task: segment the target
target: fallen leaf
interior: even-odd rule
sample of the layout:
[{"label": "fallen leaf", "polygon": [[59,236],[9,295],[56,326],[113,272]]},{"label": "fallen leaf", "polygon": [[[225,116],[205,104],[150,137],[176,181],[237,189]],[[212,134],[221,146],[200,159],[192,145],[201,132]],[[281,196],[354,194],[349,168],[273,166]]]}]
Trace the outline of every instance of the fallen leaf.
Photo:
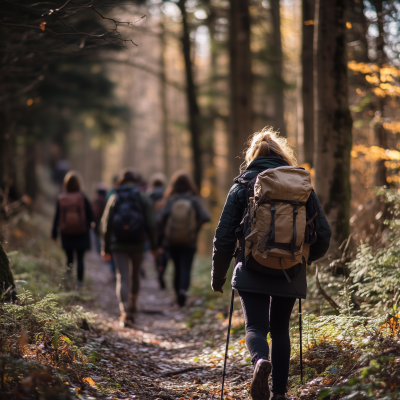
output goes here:
[{"label": "fallen leaf", "polygon": [[88,378],[83,378],[82,381],[92,386],[96,386],[94,380],[90,377],[86,377]]},{"label": "fallen leaf", "polygon": [[241,339],[239,342],[239,343],[243,344],[247,341],[245,339]]},{"label": "fallen leaf", "polygon": [[42,31],[45,31],[45,28],[46,22],[42,22],[44,21],[40,22],[40,27]]},{"label": "fallen leaf", "polygon": [[179,378],[179,375],[174,375],[170,377],[172,378],[170,379],[175,379]]}]

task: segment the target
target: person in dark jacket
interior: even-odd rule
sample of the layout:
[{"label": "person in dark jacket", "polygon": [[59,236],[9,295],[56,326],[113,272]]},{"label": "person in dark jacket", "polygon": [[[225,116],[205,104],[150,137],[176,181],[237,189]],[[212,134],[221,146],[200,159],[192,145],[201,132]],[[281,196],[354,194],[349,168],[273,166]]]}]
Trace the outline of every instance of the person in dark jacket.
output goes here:
[{"label": "person in dark jacket", "polygon": [[[104,241],[102,252],[103,259],[109,262],[113,258],[116,269],[116,292],[121,313],[120,322],[121,327],[130,327],[134,322],[137,311],[137,302],[140,284],[139,280],[142,261],[145,250],[145,240],[149,240],[154,259],[157,251],[157,236],[156,227],[150,203],[146,195],[140,192],[138,174],[129,169],[122,171],[119,179],[116,183],[116,189],[109,199],[102,217],[101,228]],[[125,240],[118,233],[118,215],[124,217],[123,210],[128,211],[133,207],[138,207],[133,210],[140,213],[132,215],[137,219],[132,224],[140,220],[140,230],[138,238]],[[121,224],[128,224],[129,220],[125,218]]]},{"label": "person in dark jacket", "polygon": [[[266,400],[270,398],[268,379],[272,368],[272,382],[273,400],[285,399],[288,376],[290,353],[289,320],[296,298],[305,299],[307,288],[305,263],[299,265],[300,273],[289,281],[283,276],[268,275],[245,267],[242,262],[238,260],[233,273],[232,288],[238,290],[245,318],[246,342],[254,368],[254,372],[251,393],[253,400]],[[227,272],[237,244],[235,231],[239,226],[247,205],[247,184],[260,173],[271,168],[297,165],[295,157],[286,140],[270,129],[266,128],[252,136],[246,154],[244,168],[239,176],[234,180],[234,184],[230,190],[215,234],[213,251],[212,288],[215,292],[223,292],[222,288],[226,280]],[[317,214],[313,223],[317,234],[316,242],[310,246],[308,264],[324,256],[329,247],[331,231],[316,194],[313,190],[306,203],[307,221]],[[271,362],[269,362],[269,347],[266,338],[269,332],[272,341]]]},{"label": "person in dark jacket", "polygon": [[[177,171],[172,177],[169,185],[164,194],[166,202],[162,212],[162,219],[163,245],[159,252],[167,249],[174,263],[175,268],[174,283],[174,288],[176,293],[178,306],[182,307],[186,304],[187,292],[190,286],[191,272],[193,261],[197,246],[197,237],[202,225],[206,222],[210,221],[210,215],[202,204],[198,195],[198,190],[190,175],[183,171]],[[193,225],[193,231],[188,230],[187,238],[190,238],[188,243],[181,239],[172,241],[173,230],[189,228],[190,222],[185,222],[185,226],[179,228],[174,226],[175,212],[180,210],[177,209],[178,201],[184,209],[186,203],[189,207],[187,214],[190,214],[190,209],[194,212]]]},{"label": "person in dark jacket", "polygon": [[[93,212],[90,204],[84,193],[81,190],[81,184],[79,175],[76,171],[71,171],[64,177],[64,192],[58,196],[52,232],[52,239],[56,242],[60,230],[61,232],[61,243],[67,257],[67,271],[70,272],[73,267],[74,253],[76,253],[77,263],[77,268],[78,286],[82,286],[84,277],[84,253],[91,248],[90,235],[90,231],[91,225],[94,220]],[[74,226],[67,226],[75,221],[75,207],[73,203],[77,198],[78,212],[84,217]],[[71,204],[69,197],[73,199]]]},{"label": "person in dark jacket", "polygon": [[167,265],[170,257],[167,249],[162,247],[163,235],[162,228],[163,230],[162,221],[162,211],[165,204],[164,193],[166,189],[165,185],[166,183],[166,176],[162,173],[155,173],[150,179],[150,185],[146,192],[150,200],[155,218],[157,229],[158,246],[159,250],[155,262],[156,271],[158,278],[160,289],[165,289],[166,287],[164,277]]}]

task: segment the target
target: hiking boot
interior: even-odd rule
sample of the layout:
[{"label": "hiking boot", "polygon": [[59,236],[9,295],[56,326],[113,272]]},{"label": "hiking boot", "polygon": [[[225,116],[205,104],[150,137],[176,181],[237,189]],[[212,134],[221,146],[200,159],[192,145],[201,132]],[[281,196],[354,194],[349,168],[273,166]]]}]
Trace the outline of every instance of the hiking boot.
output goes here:
[{"label": "hiking boot", "polygon": [[177,302],[180,307],[184,307],[186,303],[186,300],[187,296],[185,291],[180,291],[178,294],[177,298]]},{"label": "hiking boot", "polygon": [[270,400],[270,391],[268,383],[268,379],[271,372],[272,367],[270,362],[264,359],[259,359],[256,364],[254,369],[253,378],[250,390],[251,395],[253,400]]},{"label": "hiking boot", "polygon": [[166,285],[163,277],[159,276],[158,280],[159,282],[160,289],[163,290],[166,288]]},{"label": "hiking boot", "polygon": [[132,328],[134,324],[134,314],[122,313],[119,319],[119,326],[123,328],[124,327]]}]

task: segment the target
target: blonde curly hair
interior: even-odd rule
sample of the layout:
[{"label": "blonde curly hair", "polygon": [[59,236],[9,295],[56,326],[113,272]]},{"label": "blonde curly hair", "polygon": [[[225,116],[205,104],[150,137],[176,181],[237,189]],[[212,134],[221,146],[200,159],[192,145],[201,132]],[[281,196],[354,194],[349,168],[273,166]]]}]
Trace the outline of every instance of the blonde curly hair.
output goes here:
[{"label": "blonde curly hair", "polygon": [[261,156],[273,156],[282,158],[291,166],[298,166],[295,153],[288,143],[286,138],[279,136],[279,133],[273,130],[273,127],[264,127],[262,130],[255,133],[250,137],[247,143],[248,145],[244,152],[245,156],[245,160],[239,170],[244,171],[253,160]]}]

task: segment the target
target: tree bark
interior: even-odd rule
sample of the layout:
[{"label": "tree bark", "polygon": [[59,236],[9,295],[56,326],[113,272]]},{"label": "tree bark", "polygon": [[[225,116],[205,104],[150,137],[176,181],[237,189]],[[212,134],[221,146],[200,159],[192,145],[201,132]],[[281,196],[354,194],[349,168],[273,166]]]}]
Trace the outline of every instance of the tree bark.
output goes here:
[{"label": "tree bark", "polygon": [[198,187],[201,188],[202,178],[202,154],[200,146],[201,128],[201,123],[202,123],[199,106],[197,100],[197,92],[193,76],[193,71],[191,57],[191,48],[189,27],[188,25],[186,7],[186,0],[180,0],[177,4],[181,12],[182,18],[182,25],[183,29],[182,36],[182,46],[185,65],[186,81],[186,89],[189,117],[189,124],[191,135],[192,147],[193,169],[194,179]]},{"label": "tree bark", "polygon": [[345,6],[347,0],[316,0],[316,13],[314,43],[314,55],[315,67],[314,72],[315,126],[315,153],[314,157],[315,175],[315,189],[320,199],[322,207],[332,228],[331,252],[337,252],[339,244],[349,235],[349,219],[351,190],[350,185],[350,154],[352,143],[352,119],[348,104]]},{"label": "tree bark", "polygon": [[[377,56],[376,60],[379,67],[381,69],[384,63],[385,56],[384,45],[384,35],[385,35],[383,23],[383,0],[375,0],[372,2],[375,7],[378,18],[378,29],[379,35],[376,40],[376,44]],[[374,128],[376,144],[380,147],[386,149],[387,147],[387,141],[386,132],[383,126],[383,122],[385,102],[385,98],[380,96],[377,100],[378,103],[379,119],[376,123]],[[380,160],[376,163],[375,186],[381,186],[386,185],[387,172],[384,160]]]},{"label": "tree bark", "polygon": [[230,126],[232,149],[231,148],[232,164],[232,176],[236,176],[243,159],[238,158],[243,154],[245,144],[253,131],[252,122],[252,76],[251,61],[250,38],[250,27],[249,0],[230,0],[230,40],[229,44],[230,60]]},{"label": "tree bark", "polygon": [[298,133],[299,135],[299,149],[302,153],[302,161],[313,167],[314,147],[314,114],[313,73],[313,43],[314,29],[315,7],[315,0],[302,0],[302,42],[301,65],[302,69],[301,78],[301,95],[302,109],[301,122]]},{"label": "tree bark", "polygon": [[284,117],[284,92],[285,84],[283,76],[283,58],[281,34],[280,2],[280,0],[270,0],[270,9],[272,20],[273,33],[271,37],[272,41],[271,42],[272,64],[273,76],[275,113],[274,118],[274,129],[279,130],[281,135],[286,137],[287,135]]},{"label": "tree bark", "polygon": [[163,149],[163,161],[164,173],[168,179],[170,175],[169,160],[169,138],[168,121],[167,98],[166,70],[165,59],[165,53],[166,49],[165,36],[164,32],[165,30],[163,16],[161,16],[160,29],[161,29],[160,40],[161,49],[160,60],[160,79],[161,115],[162,113],[161,120],[161,126]]},{"label": "tree bark", "polygon": [[12,272],[10,268],[9,260],[1,243],[0,244],[0,295],[1,301],[16,301],[16,296],[15,285]]}]

